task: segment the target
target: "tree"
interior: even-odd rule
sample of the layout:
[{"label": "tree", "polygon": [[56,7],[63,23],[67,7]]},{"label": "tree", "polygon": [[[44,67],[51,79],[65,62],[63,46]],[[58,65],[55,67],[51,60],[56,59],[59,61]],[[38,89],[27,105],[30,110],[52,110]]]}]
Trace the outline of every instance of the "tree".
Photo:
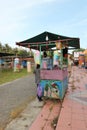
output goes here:
[{"label": "tree", "polygon": [[12,53],[12,48],[7,44],[4,45],[4,46],[7,53]]},{"label": "tree", "polygon": [[25,57],[33,56],[33,52],[29,51],[28,53],[28,51],[23,49],[21,50],[18,48],[17,47],[13,48],[8,45],[10,44],[5,43],[7,44],[2,45],[2,43],[0,43],[0,52],[6,53],[10,53],[14,54],[18,56]]},{"label": "tree", "polygon": [[13,52],[16,56],[18,53],[18,48],[17,47],[13,49]]},{"label": "tree", "polygon": [[2,52],[3,47],[1,43],[0,44],[0,52]]},{"label": "tree", "polygon": [[19,50],[18,53],[19,56],[25,57],[29,57],[29,52],[28,52],[25,50]]}]

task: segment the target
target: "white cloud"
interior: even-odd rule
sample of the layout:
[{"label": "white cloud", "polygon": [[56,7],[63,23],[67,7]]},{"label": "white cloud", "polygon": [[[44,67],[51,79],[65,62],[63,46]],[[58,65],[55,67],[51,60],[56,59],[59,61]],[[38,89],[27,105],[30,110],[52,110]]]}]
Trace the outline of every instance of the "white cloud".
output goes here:
[{"label": "white cloud", "polygon": [[[79,28],[83,26],[87,26],[87,19],[85,19],[79,20],[78,18],[74,19],[65,19],[61,21],[58,20],[58,18],[59,18],[55,12],[55,7],[56,5],[60,5],[60,7],[61,7],[63,3],[63,7],[64,6],[66,2],[71,1],[69,0],[0,0],[0,41],[6,42],[17,40],[26,39],[23,37],[23,33],[25,33],[32,32],[31,34],[38,32],[45,29],[49,31],[50,30],[54,32],[58,32],[57,31],[60,33],[63,32],[63,34],[72,34],[74,33],[73,32],[72,30],[76,29],[74,28]],[[52,8],[53,7],[51,10],[50,9],[49,11],[50,4]],[[83,36],[86,36],[86,31],[84,31],[85,35]],[[41,7],[42,9],[43,8],[41,13],[40,11]],[[39,21],[42,20],[39,18],[43,18],[43,21]],[[45,6],[45,9],[49,9],[48,10],[44,10],[44,8]],[[46,16],[46,11],[48,11],[47,14]],[[38,23],[40,24],[42,25],[38,25]],[[70,30],[72,33],[70,33]],[[52,14],[52,19],[51,17]],[[36,29],[35,31],[33,30]],[[61,13],[61,11],[59,12]],[[63,14],[59,14],[61,15]],[[48,17],[49,15],[49,19]],[[38,19],[35,19],[36,18]],[[46,18],[48,19],[45,19]],[[36,20],[38,21],[35,21]],[[26,32],[25,31],[26,29]],[[78,33],[78,30],[77,31]],[[19,36],[19,39],[18,38]]]},{"label": "white cloud", "polygon": [[[11,28],[13,29],[19,25],[20,27],[21,25],[19,24],[23,24],[21,23],[28,17],[26,16],[31,17],[32,17],[33,13],[30,9],[33,8],[34,11],[34,6],[42,5],[44,2],[44,4],[48,2],[51,3],[49,2],[54,2],[58,0],[31,0],[33,1],[29,0],[16,0],[18,1],[14,0],[16,1],[8,0],[0,0],[0,32],[4,32],[6,29],[7,31],[11,29]],[[27,12],[28,10],[28,14]],[[12,26],[13,24],[13,28]]]}]

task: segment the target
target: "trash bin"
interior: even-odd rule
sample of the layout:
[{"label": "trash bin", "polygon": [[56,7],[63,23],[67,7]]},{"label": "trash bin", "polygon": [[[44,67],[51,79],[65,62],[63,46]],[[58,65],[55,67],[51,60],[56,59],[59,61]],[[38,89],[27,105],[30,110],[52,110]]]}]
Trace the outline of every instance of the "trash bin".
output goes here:
[{"label": "trash bin", "polygon": [[27,72],[31,72],[31,62],[28,61],[27,64]]}]

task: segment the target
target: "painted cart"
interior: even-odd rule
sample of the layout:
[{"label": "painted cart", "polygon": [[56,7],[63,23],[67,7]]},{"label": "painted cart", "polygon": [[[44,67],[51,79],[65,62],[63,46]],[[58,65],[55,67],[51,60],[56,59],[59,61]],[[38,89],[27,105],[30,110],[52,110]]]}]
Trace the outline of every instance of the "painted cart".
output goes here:
[{"label": "painted cart", "polygon": [[[61,101],[64,97],[66,91],[68,87],[68,69],[67,71],[68,65],[68,50],[71,49],[80,48],[79,38],[73,38],[59,35],[48,32],[44,32],[36,36],[31,38],[24,41],[18,42],[15,44],[17,45],[25,47],[32,49],[39,50],[40,52],[40,83],[39,83],[42,88],[43,92],[43,96],[50,98],[61,99]],[[51,55],[51,59],[46,59],[45,66],[46,67],[42,67],[42,57],[41,52],[46,51],[50,51],[54,53],[55,50],[58,51],[60,51],[60,60],[59,65],[58,63],[58,68],[54,68],[57,67],[57,66],[54,62],[55,59],[57,63],[57,58],[54,58],[53,59],[54,55]],[[51,67],[48,67],[46,65],[46,63],[47,61],[47,65],[49,66],[51,60]],[[53,50],[52,48],[56,47]]]}]

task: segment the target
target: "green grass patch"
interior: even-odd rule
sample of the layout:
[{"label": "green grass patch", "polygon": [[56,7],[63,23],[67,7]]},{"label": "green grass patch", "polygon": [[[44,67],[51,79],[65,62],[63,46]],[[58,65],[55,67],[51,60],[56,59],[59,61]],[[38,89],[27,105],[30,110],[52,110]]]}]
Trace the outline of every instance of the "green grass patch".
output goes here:
[{"label": "green grass patch", "polygon": [[18,72],[15,72],[11,69],[4,69],[1,71],[0,72],[0,85],[11,81],[15,80],[24,76],[26,76],[32,73],[33,72],[29,73],[28,73],[26,68],[24,68]]}]

